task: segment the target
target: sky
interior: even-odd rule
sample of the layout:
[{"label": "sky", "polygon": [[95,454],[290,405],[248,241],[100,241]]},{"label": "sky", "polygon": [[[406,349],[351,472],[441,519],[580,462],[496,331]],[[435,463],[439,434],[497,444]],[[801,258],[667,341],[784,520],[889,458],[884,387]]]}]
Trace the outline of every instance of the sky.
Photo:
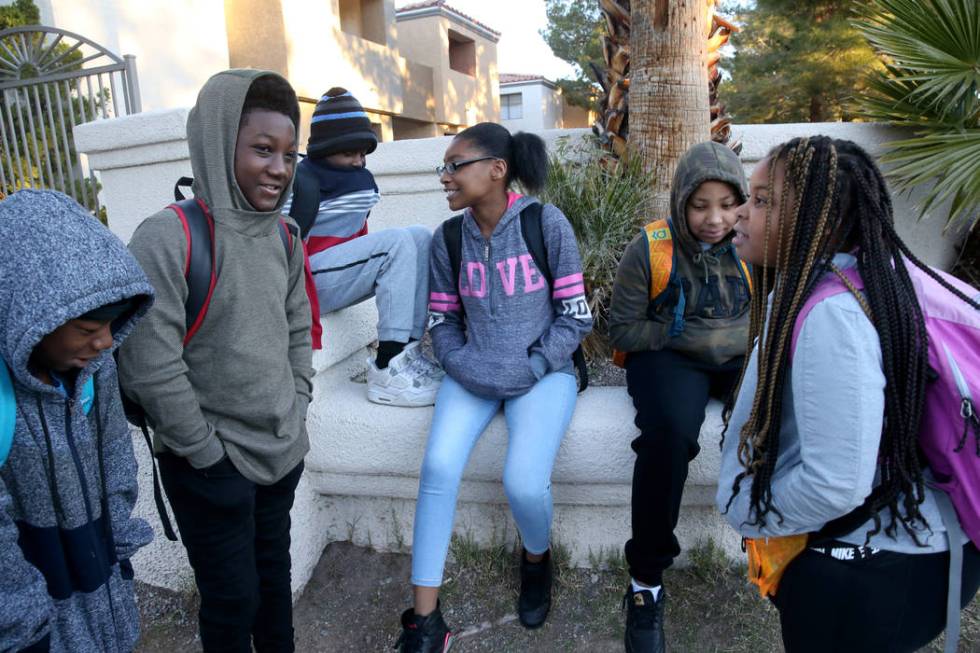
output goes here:
[{"label": "sky", "polygon": [[[499,73],[539,74],[553,80],[565,77],[575,77],[572,66],[554,56],[539,31],[547,26],[544,0],[448,0],[450,6],[501,33],[497,48]],[[411,4],[419,0],[394,0],[396,9]]]}]

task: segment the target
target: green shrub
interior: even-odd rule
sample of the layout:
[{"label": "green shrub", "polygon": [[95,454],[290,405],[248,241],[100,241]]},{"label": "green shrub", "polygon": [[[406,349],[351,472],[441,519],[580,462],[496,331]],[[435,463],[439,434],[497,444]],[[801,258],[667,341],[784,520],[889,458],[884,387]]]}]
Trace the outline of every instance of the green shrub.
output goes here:
[{"label": "green shrub", "polygon": [[608,310],[617,268],[621,255],[630,241],[650,218],[647,214],[651,196],[648,177],[644,172],[639,157],[627,157],[618,161],[601,148],[593,136],[571,141],[568,136],[560,139],[552,155],[549,179],[540,199],[559,207],[569,220],[575,232],[582,257],[584,277],[595,322],[594,330],[582,345],[588,357],[594,358],[608,355]]}]

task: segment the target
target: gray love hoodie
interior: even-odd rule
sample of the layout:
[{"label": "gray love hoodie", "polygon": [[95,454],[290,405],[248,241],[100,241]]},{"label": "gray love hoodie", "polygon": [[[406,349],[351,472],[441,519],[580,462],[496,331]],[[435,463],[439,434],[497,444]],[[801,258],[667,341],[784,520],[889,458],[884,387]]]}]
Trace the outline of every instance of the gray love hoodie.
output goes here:
[{"label": "gray love hoodie", "polygon": [[[150,304],[153,288],[121,241],[72,199],[52,191],[21,190],[0,203],[0,365],[7,365],[13,382],[16,407],[15,429],[9,457],[0,470],[0,651],[18,651],[47,638],[52,652],[129,653],[136,645],[139,629],[129,558],[153,538],[149,524],[131,515],[137,496],[136,467],[130,431],[123,414],[112,354]],[[80,369],[70,392],[43,383],[27,369],[31,353],[41,340],[64,323],[101,306],[134,297],[141,298],[135,313],[120,318],[113,328],[113,345]],[[87,381],[93,381],[94,396],[86,392]]]},{"label": "gray love hoodie", "polygon": [[279,210],[290,189],[286,187],[276,210],[262,213],[250,206],[235,180],[234,156],[242,108],[249,86],[257,77],[275,74],[258,70],[229,70],[213,76],[203,87],[188,118],[187,132],[194,178],[193,193],[206,202],[215,219],[217,283],[205,320],[185,348],[184,344],[187,285],[183,274],[188,245],[180,222],[173,211],[167,208],[146,219],[134,234],[129,246],[157,290],[157,302],[120,352],[120,377],[123,390],[144,408],[153,427],[155,448],[184,457],[197,469],[213,465],[226,455],[246,478],[260,484],[274,484],[301,461],[309,449],[305,418],[311,395],[311,314],[304,286],[303,251],[297,238],[287,259],[278,230]]},{"label": "gray love hoodie", "polygon": [[504,399],[524,394],[544,375],[553,371],[574,374],[571,356],[592,328],[592,317],[586,298],[579,250],[571,225],[558,208],[547,203],[542,209],[542,228],[551,276],[555,282],[552,289],[535,264],[521,232],[520,212],[536,199],[512,195],[512,202],[488,239],[483,237],[470,211],[465,211],[461,227],[462,239],[460,279],[453,278],[441,224],[433,235],[430,262],[429,328],[436,356],[448,375],[472,393],[492,399]]}]

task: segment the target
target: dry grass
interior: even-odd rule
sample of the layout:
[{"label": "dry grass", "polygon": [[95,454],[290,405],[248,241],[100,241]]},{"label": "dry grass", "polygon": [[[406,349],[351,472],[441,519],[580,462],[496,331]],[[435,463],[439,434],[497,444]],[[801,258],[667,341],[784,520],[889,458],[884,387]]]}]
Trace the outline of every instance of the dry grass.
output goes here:
[{"label": "dry grass", "polygon": [[[442,598],[443,614],[460,637],[454,653],[516,653],[621,653],[624,622],[622,599],[629,580],[621,551],[600,551],[590,557],[591,568],[572,568],[565,547],[555,544],[556,581],[552,614],[540,630],[526,631],[517,622],[515,612],[518,589],[519,546],[507,540],[481,547],[470,537],[454,537]],[[309,585],[295,608],[297,652],[312,653],[391,650],[399,631],[398,616],[410,603],[409,554],[382,554],[343,542],[329,545]],[[782,653],[777,612],[746,583],[744,567],[729,562],[710,541],[690,552],[690,566],[669,569],[664,576],[668,595],[666,626],[669,649],[674,653]],[[144,637],[137,650],[141,653],[157,653],[197,650],[195,600],[144,586],[139,587]],[[975,600],[963,613],[963,633],[959,651],[980,651],[980,602]],[[941,652],[941,639],[928,650]]]}]

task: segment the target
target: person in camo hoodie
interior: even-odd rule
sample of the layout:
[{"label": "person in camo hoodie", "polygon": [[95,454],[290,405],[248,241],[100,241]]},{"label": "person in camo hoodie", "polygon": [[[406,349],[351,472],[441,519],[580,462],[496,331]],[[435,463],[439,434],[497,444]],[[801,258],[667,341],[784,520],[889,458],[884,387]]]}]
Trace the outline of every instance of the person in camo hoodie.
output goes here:
[{"label": "person in camo hoodie", "polygon": [[[610,306],[609,331],[613,347],[625,353],[626,383],[636,411],[635,424],[640,432],[631,445],[636,454],[632,485],[632,537],[624,546],[631,579],[624,601],[627,612],[624,640],[627,653],[662,653],[666,647],[663,627],[667,594],[663,586],[663,574],[681,550],[675,533],[690,462],[700,453],[699,436],[709,398],[725,398],[737,382],[747,345],[750,291],[748,268],[739,260],[732,245],[735,210],[746,198],[744,171],[737,155],[730,148],[711,141],[693,145],[679,160],[671,183],[670,216],[650,216],[656,220],[667,220],[666,231],[671,236],[672,258],[656,255],[664,225],[653,222],[630,242],[619,263]],[[668,271],[672,272],[666,288],[651,299],[652,280]]]},{"label": "person in camo hoodie", "polygon": [[438,170],[451,210],[462,211],[459,279],[452,268],[442,225],[434,233],[430,258],[430,331],[436,357],[447,373],[436,396],[433,419],[421,472],[415,519],[412,565],[415,604],[402,615],[403,633],[398,645],[402,653],[443,653],[453,641],[437,603],[451,533],[457,493],[470,452],[494,415],[503,408],[510,434],[502,481],[523,543],[518,615],[523,626],[533,628],[543,625],[551,604],[550,532],[552,512],[550,481],[553,462],[574,410],[578,391],[571,356],[593,325],[586,299],[580,257],[572,227],[558,208],[547,204],[542,209],[541,226],[553,288],[536,266],[522,234],[522,212],[538,200],[507,191],[513,180],[532,192],[541,188],[547,176],[547,153],[540,137],[522,133],[513,136],[502,126],[484,122],[459,133],[451,143]]},{"label": "person in camo hoodie", "polygon": [[153,538],[149,524],[131,515],[137,496],[136,466],[130,433],[122,408],[112,353],[152,303],[153,288],[121,241],[72,199],[52,191],[21,190],[0,203],[0,354],[13,382],[16,417],[9,456],[0,470],[0,651],[128,653],[134,649],[139,635],[139,620],[134,598],[131,556]]}]

